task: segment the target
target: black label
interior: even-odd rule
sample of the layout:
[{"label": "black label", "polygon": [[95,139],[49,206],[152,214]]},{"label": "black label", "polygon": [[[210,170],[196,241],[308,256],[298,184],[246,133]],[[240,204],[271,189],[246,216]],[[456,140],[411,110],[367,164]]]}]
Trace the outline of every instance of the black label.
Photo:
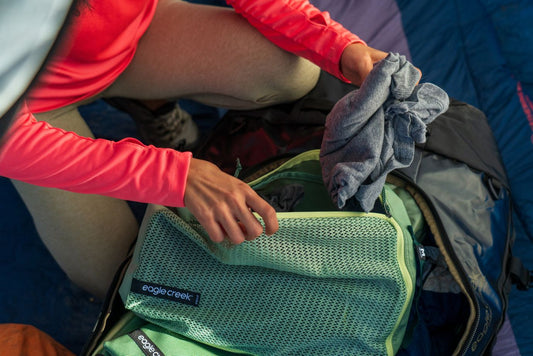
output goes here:
[{"label": "black label", "polygon": [[138,329],[128,334],[128,335],[136,344],[146,356],[164,356],[164,354],[146,334],[142,331]]},{"label": "black label", "polygon": [[131,291],[135,293],[146,295],[158,298],[172,301],[193,306],[199,306],[200,294],[198,293],[162,285],[146,282],[141,281],[133,278],[131,287]]}]

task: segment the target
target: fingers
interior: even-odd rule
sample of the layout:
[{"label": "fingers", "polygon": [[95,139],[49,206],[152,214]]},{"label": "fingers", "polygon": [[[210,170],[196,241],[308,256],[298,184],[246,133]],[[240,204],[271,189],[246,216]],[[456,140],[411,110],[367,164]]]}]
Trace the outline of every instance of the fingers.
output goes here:
[{"label": "fingers", "polygon": [[374,48],[368,47],[370,52],[370,55],[372,59],[373,64],[375,64],[388,56],[388,53]]},{"label": "fingers", "polygon": [[360,86],[373,68],[374,64],[386,57],[388,53],[378,50],[360,43],[355,43],[346,47],[341,57],[340,64],[341,71],[346,78],[356,85]]},{"label": "fingers", "polygon": [[199,223],[203,226],[210,238],[214,242],[219,243],[224,241],[226,233],[218,223],[215,219],[210,218],[199,215],[193,213],[197,219]]},{"label": "fingers", "polygon": [[264,222],[265,226],[265,234],[270,236],[275,233],[279,229],[279,225],[275,209],[265,201],[258,197],[260,199],[255,199],[250,201],[250,208],[259,214],[262,218]]},{"label": "fingers", "polygon": [[194,214],[198,221],[204,228],[212,241],[219,243],[227,239],[233,244],[239,244],[247,240],[252,240],[259,236],[263,232],[263,228],[257,219],[244,203],[240,204],[235,203],[227,204],[221,202],[211,209],[202,211],[195,208],[195,206],[189,208]]},{"label": "fingers", "polygon": [[263,232],[263,228],[257,219],[247,207],[243,203],[233,208],[228,209],[227,213],[220,221],[221,224],[229,241],[234,244],[239,244],[247,240],[252,240],[259,236]]},{"label": "fingers", "polygon": [[[365,45],[360,43],[355,43],[348,46],[344,51],[341,57],[340,65],[341,71],[346,78],[351,81],[354,85],[361,86],[364,81],[372,70],[375,64],[387,57],[388,53]],[[420,77],[422,76],[422,72],[417,68],[420,73]]]},{"label": "fingers", "polygon": [[187,184],[184,197],[185,205],[205,229],[212,241],[221,243],[226,237],[232,244],[239,244],[246,240],[253,240],[263,232],[263,227],[254,213],[254,211],[262,218],[265,224],[265,231],[269,236],[279,229],[275,210],[245,183],[221,171],[214,165],[206,161],[192,159],[187,180]]},{"label": "fingers", "polygon": [[234,244],[239,244],[246,240],[250,241],[260,236],[263,232],[263,227],[253,212],[255,211],[263,220],[265,225],[265,233],[270,236],[277,231],[279,227],[276,212],[268,203],[261,198],[250,188],[246,186],[246,200],[233,205],[228,211],[229,213],[219,220],[221,225],[224,230],[226,237]]},{"label": "fingers", "polygon": [[[260,236],[263,232],[263,227],[257,218],[249,208],[247,202],[237,204],[229,205],[227,209],[220,209],[210,217],[202,217],[202,221],[198,220],[206,230],[212,241],[219,243],[227,238],[232,244],[240,244],[246,240],[250,241]],[[265,223],[265,233],[270,236],[277,231],[278,227],[277,217],[274,209],[267,203],[258,196],[251,199],[251,204],[258,207],[258,215],[262,217]]]},{"label": "fingers", "polygon": [[419,78],[416,84],[417,85],[419,84],[422,77],[422,71],[417,67],[415,67],[416,69],[419,73]]}]

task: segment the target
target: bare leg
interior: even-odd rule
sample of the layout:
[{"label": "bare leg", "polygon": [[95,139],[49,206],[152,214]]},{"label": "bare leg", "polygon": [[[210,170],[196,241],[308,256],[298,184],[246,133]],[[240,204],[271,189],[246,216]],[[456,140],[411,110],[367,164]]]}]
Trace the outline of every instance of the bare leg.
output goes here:
[{"label": "bare leg", "polygon": [[[42,240],[57,262],[73,282],[98,297],[104,296],[120,263],[125,259],[129,248],[137,235],[138,223],[126,202],[103,196],[80,194],[54,189],[35,186],[17,181],[12,182],[24,201],[32,216],[37,230]],[[37,119],[50,122],[53,126],[77,133],[82,136],[93,137],[92,133],[83,120],[75,107],[71,106],[48,113],[36,115]]]},{"label": "bare leg", "polygon": [[319,68],[307,61],[282,50],[270,42],[232,9],[193,4],[175,0],[160,0],[155,16],[147,32],[141,39],[135,57],[127,69],[104,94],[108,96],[122,96],[140,99],[189,98],[211,105],[229,108],[246,109],[297,99],[313,88],[319,76]]},{"label": "bare leg", "polygon": [[[175,0],[160,0],[155,17],[150,27],[141,40],[135,57],[127,69],[103,95],[110,96],[122,96],[140,99],[191,98],[210,105],[232,108],[253,108],[296,99],[307,93],[317,83],[319,68],[305,60],[288,53],[273,45],[231,9],[191,4]],[[33,217],[37,229],[43,241],[59,264],[74,282],[98,296],[104,295],[119,264],[124,258],[137,233],[137,221],[124,201],[100,196],[79,194],[53,189],[34,186],[14,181],[15,186]],[[75,107],[71,106],[36,116],[38,120],[49,121],[53,126],[76,132],[81,136],[92,137],[91,133]]]}]

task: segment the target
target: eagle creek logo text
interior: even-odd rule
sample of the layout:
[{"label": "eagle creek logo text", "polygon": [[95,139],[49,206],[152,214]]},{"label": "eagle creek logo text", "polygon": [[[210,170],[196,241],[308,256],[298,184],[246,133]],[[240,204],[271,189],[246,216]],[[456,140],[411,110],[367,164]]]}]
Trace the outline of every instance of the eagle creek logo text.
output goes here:
[{"label": "eagle creek logo text", "polygon": [[186,301],[190,302],[194,301],[192,299],[194,296],[188,292],[183,293],[175,290],[162,288],[160,287],[154,287],[150,285],[149,285],[144,284],[142,288],[143,291],[147,291],[155,296],[160,295],[164,295],[177,298],[178,299],[186,300]]},{"label": "eagle creek logo text", "polygon": [[128,334],[129,336],[141,350],[145,356],[165,356],[163,353],[155,344],[142,330],[138,329]]},{"label": "eagle creek logo text", "polygon": [[185,304],[195,306],[199,305],[200,294],[190,291],[182,290],[167,286],[154,284],[133,279],[132,284],[131,290],[132,292],[164,299],[174,301]]},{"label": "eagle creek logo text", "polygon": [[154,345],[142,335],[139,335],[137,338],[138,340],[141,344],[143,349],[147,351],[153,356],[161,356],[159,352],[157,352]]}]

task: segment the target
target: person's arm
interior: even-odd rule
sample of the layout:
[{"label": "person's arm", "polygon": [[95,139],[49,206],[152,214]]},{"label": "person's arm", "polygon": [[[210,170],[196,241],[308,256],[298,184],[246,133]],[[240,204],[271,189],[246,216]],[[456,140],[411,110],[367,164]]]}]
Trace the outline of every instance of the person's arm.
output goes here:
[{"label": "person's arm", "polygon": [[50,187],[81,193],[104,195],[121,199],[176,207],[187,206],[206,230],[213,241],[221,241],[227,236],[234,244],[257,237],[263,229],[251,211],[256,211],[264,220],[266,234],[272,234],[277,230],[278,224],[274,209],[256,194],[250,187],[234,177],[223,172],[211,163],[191,158],[191,153],[147,146],[132,138],[115,142],[107,140],[86,138],[51,126],[45,122],[37,122],[30,113],[24,113],[18,119],[7,133],[0,155],[0,175],[39,186]]},{"label": "person's arm", "polygon": [[138,141],[130,138],[117,142],[101,139],[81,137],[74,133],[50,126],[47,122],[37,121],[30,113],[26,112],[19,117],[7,134],[0,155],[0,175],[13,179],[40,186],[57,188],[79,193],[107,195],[114,198],[172,206],[184,206],[183,198],[188,168],[191,154],[149,146],[145,146]]},{"label": "person's arm", "polygon": [[328,12],[323,12],[312,5],[306,0],[227,0],[228,4],[244,17],[267,38],[275,44],[288,51],[308,59],[330,73],[344,80],[360,85],[375,63],[386,57],[386,53],[367,46],[364,41],[337,22],[331,19]]}]

